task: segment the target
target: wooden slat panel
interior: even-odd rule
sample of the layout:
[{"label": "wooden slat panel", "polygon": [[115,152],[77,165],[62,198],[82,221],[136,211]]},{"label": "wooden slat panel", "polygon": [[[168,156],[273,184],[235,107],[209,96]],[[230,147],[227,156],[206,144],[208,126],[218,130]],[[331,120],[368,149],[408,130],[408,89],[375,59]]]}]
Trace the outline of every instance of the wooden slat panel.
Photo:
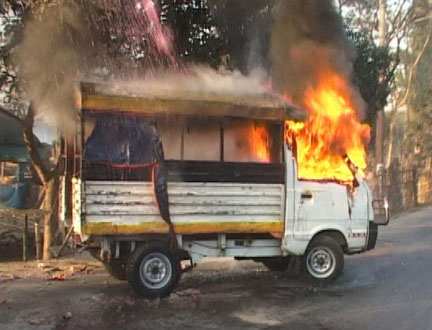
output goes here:
[{"label": "wooden slat panel", "polygon": [[[189,206],[179,205],[170,203],[170,213],[173,218],[178,215],[186,215],[201,214],[218,216],[219,215],[270,215],[274,217],[280,216],[280,205],[272,206],[260,205],[262,206],[224,205],[200,206],[195,205]],[[130,205],[118,205],[106,204],[104,205],[88,204],[86,206],[86,214],[90,215],[97,214],[111,215],[132,214],[146,214],[157,215],[160,213],[154,204]]]},{"label": "wooden slat panel", "polygon": [[[247,183],[222,183],[194,182],[190,183],[178,182],[169,183],[170,187],[175,188],[204,188],[208,187],[217,188],[221,188],[226,189],[227,187],[242,190],[254,188],[265,189],[271,189],[275,190],[279,189],[283,185],[277,184],[269,184]],[[152,183],[148,182],[134,181],[93,181],[89,180],[85,182],[87,187],[102,187],[106,186],[120,188],[124,188],[128,189],[133,188],[152,187]]]},{"label": "wooden slat panel", "polygon": [[[250,221],[250,222],[283,221],[279,218],[271,218],[267,215],[254,215],[252,216],[240,215],[220,216],[216,217],[213,215],[197,214],[199,215],[178,215],[172,218],[172,221],[176,223],[209,222],[220,222],[224,221],[229,222],[239,222]],[[86,215],[85,219],[87,223],[98,222],[98,223],[109,222],[115,224],[137,224],[158,221],[165,222],[159,215],[137,214],[119,215],[105,215],[99,214],[97,215]]]},{"label": "wooden slat panel", "polygon": [[[196,196],[234,196],[238,195],[257,196],[270,196],[272,195],[279,196],[282,190],[283,185],[251,184],[195,183],[168,183],[169,195],[184,195],[187,189],[187,195]],[[126,182],[108,181],[110,182],[86,181],[86,195],[132,195],[141,194],[144,196],[153,196],[152,184],[145,182]]]},{"label": "wooden slat panel", "polygon": [[[283,223],[283,185],[275,184],[271,185],[267,184],[197,183],[170,183],[168,187],[171,219],[174,225],[203,224],[198,228],[210,228],[216,230],[213,226],[219,223],[230,223],[246,228],[266,228],[263,223]],[[124,232],[130,230],[134,232],[140,228],[147,228],[149,223],[160,223],[156,228],[149,229],[152,233],[165,223],[161,218],[157,207],[153,199],[152,184],[143,182],[113,182],[91,181],[85,183],[85,215],[86,225],[99,224],[97,231],[101,231],[105,222],[113,226],[133,226],[121,228]],[[255,227],[249,225],[243,227],[243,223],[251,224],[256,223]],[[239,229],[232,232],[245,232]]]},{"label": "wooden slat panel", "polygon": [[[236,196],[234,200],[231,196],[219,196],[216,198],[214,196],[170,195],[169,199],[170,205],[174,205],[207,206],[219,205],[244,206],[256,206],[275,205],[280,206],[281,202],[280,199],[280,195],[260,196],[259,200],[250,199],[250,196]],[[154,197],[146,195],[146,196],[137,194],[131,195],[93,195],[86,195],[86,201],[87,205],[91,204],[100,205],[104,205],[108,204],[113,205],[138,205],[154,203]]]}]

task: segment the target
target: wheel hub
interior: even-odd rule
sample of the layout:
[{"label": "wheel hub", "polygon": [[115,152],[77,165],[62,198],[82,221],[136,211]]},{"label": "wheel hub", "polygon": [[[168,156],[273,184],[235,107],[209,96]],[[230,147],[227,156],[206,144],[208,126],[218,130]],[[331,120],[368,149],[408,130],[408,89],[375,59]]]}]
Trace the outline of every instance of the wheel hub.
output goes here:
[{"label": "wheel hub", "polygon": [[307,268],[310,274],[316,278],[325,278],[330,276],[335,269],[336,263],[335,257],[331,250],[325,247],[316,247],[308,254],[307,259]]},{"label": "wheel hub", "polygon": [[172,275],[172,270],[170,262],[168,258],[163,254],[158,252],[154,252],[146,256],[142,261],[140,267],[140,277],[144,285],[150,288],[155,289],[161,288],[166,285],[169,281]]}]

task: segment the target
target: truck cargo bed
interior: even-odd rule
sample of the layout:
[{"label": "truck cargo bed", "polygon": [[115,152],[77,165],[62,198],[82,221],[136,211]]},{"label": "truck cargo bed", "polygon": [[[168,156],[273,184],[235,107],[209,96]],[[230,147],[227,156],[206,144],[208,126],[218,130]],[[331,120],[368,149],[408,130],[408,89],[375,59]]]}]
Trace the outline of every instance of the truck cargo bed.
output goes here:
[{"label": "truck cargo bed", "polygon": [[[207,183],[191,182],[171,182],[168,186],[171,219],[177,234],[250,233],[269,233],[276,237],[281,237],[284,229],[283,221],[284,207],[284,189],[282,184]],[[77,230],[81,229],[82,233],[98,235],[168,233],[168,224],[160,217],[158,209],[154,200],[152,184],[148,182],[130,181],[86,181],[82,184],[77,180],[74,185],[74,223]]]}]

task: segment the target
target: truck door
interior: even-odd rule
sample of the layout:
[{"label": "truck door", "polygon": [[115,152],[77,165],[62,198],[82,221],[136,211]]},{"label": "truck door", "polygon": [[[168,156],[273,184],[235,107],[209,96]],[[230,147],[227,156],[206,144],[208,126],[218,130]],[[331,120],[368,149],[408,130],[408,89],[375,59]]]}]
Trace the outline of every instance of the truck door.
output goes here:
[{"label": "truck door", "polygon": [[337,229],[346,232],[349,222],[347,221],[349,218],[348,196],[346,186],[330,182],[320,182],[314,181],[298,180],[297,175],[296,162],[293,156],[293,153],[289,147],[285,145],[285,159],[287,176],[286,183],[286,225],[285,236],[293,239],[304,240],[309,240],[316,233],[322,230]]},{"label": "truck door", "polygon": [[349,213],[346,187],[336,183],[324,183],[298,180],[296,183],[295,194],[295,199],[296,215],[294,219],[293,233],[295,238],[300,239],[310,239],[315,234],[323,230],[336,229],[345,233],[349,225]]}]

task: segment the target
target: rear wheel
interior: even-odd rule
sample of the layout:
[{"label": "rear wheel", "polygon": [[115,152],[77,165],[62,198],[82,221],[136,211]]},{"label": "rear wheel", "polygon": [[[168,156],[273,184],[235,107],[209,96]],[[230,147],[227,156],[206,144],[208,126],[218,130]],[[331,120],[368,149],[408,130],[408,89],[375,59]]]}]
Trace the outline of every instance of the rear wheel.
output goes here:
[{"label": "rear wheel", "polygon": [[267,258],[262,260],[262,262],[269,270],[274,271],[282,272],[287,270],[289,266],[290,262],[290,258],[288,257],[277,257],[273,258]]},{"label": "rear wheel", "polygon": [[326,285],[332,283],[342,272],[344,264],[344,257],[342,248],[338,242],[329,236],[318,236],[312,240],[308,247],[305,255],[303,258],[303,268],[307,275],[315,284]]},{"label": "rear wheel", "polygon": [[126,268],[127,279],[136,292],[145,297],[150,299],[167,297],[178,283],[180,276],[180,263],[178,257],[164,244],[160,242],[150,242],[138,247],[132,254],[128,261]]},{"label": "rear wheel", "polygon": [[111,261],[103,263],[106,269],[111,276],[118,280],[122,280],[123,281],[127,279],[126,274],[126,267],[123,261],[124,260],[111,260]]}]

